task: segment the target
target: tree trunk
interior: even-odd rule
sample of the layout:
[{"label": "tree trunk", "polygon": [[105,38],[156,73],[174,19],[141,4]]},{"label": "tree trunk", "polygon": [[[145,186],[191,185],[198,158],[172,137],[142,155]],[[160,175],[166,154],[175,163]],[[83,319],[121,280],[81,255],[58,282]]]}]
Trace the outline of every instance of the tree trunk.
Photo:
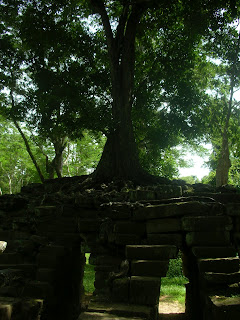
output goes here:
[{"label": "tree trunk", "polygon": [[48,158],[45,159],[47,159],[46,162],[47,170],[49,177],[49,179],[53,179],[54,177],[54,173],[56,172],[58,178],[61,178],[62,176],[63,162],[63,153],[66,147],[67,143],[67,137],[55,137],[51,139],[54,146],[55,154],[55,155],[54,159],[49,163]]},{"label": "tree trunk", "polygon": [[133,131],[131,115],[132,108],[134,81],[135,44],[136,29],[144,9],[136,4],[131,6],[125,3],[120,18],[115,37],[113,35],[107,14],[104,5],[100,2],[96,1],[92,1],[101,16],[107,41],[110,65],[112,92],[112,122],[109,135],[99,163],[93,175],[96,180],[105,181],[110,181],[114,179],[118,179],[138,181],[142,178],[147,175],[141,167],[139,161],[137,149]]},{"label": "tree trunk", "polygon": [[228,176],[229,170],[231,166],[231,162],[229,156],[229,152],[228,135],[226,130],[225,129],[223,135],[222,140],[222,144],[221,151],[217,166],[216,173],[216,187],[220,187],[220,186],[228,184]]}]

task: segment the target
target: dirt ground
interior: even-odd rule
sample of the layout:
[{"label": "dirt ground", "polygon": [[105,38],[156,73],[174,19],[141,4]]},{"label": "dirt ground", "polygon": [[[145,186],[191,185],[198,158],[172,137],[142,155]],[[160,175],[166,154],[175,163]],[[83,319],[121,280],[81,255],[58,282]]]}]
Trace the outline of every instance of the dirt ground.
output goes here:
[{"label": "dirt ground", "polygon": [[161,298],[160,296],[159,307],[159,313],[162,314],[168,314],[172,313],[175,314],[180,313],[184,313],[185,311],[185,306],[182,306],[179,302],[175,301],[169,301],[168,296],[162,296]]}]

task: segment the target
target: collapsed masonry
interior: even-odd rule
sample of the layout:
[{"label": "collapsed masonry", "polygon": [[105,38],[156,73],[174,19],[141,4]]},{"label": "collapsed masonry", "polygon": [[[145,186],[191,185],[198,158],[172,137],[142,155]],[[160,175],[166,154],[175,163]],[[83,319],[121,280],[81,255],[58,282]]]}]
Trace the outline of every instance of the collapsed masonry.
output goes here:
[{"label": "collapsed masonry", "polygon": [[[208,186],[200,185],[191,186],[174,184],[142,188],[137,190],[103,185],[94,190],[90,189],[83,192],[69,189],[69,181],[57,179],[46,183],[24,187],[21,193],[17,195],[0,197],[0,252],[0,320],[92,320],[136,319],[159,320],[158,308],[161,278],[166,276],[169,260],[177,257],[178,251],[182,252],[184,273],[189,280],[186,289],[186,310],[185,319],[204,320],[240,319],[240,278],[239,265],[240,239],[240,194],[230,188],[223,188],[217,191]],[[95,290],[93,298],[86,307],[84,299],[83,277],[85,261],[84,249],[91,253],[91,261],[95,266]],[[4,251],[4,240],[8,245]]]}]

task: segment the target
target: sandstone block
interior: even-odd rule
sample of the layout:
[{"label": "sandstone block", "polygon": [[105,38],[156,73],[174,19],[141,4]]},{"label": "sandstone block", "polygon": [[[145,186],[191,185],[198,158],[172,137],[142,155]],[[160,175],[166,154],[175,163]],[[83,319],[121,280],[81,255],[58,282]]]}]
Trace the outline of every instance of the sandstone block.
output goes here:
[{"label": "sandstone block", "polygon": [[207,272],[226,273],[231,273],[238,272],[239,270],[239,259],[238,257],[232,258],[234,257],[230,258],[225,258],[205,259],[200,259],[198,260],[198,264],[200,272]]},{"label": "sandstone block", "polygon": [[228,216],[192,216],[188,217],[183,217],[182,220],[182,227],[184,231],[213,231],[211,230],[218,231],[228,231],[232,230],[233,225],[232,224],[232,219]]},{"label": "sandstone block", "polygon": [[230,246],[225,246],[227,247],[193,247],[192,250],[193,254],[198,258],[219,258],[236,257],[236,250],[234,247]]},{"label": "sandstone block", "polygon": [[230,216],[240,216],[240,203],[226,203],[225,205],[227,213]]},{"label": "sandstone block", "polygon": [[146,228],[145,223],[140,223],[128,221],[118,221],[114,223],[113,231],[116,233],[129,234],[133,234],[142,235],[146,233]]},{"label": "sandstone block", "polygon": [[188,202],[179,202],[167,204],[151,205],[145,207],[141,207],[133,211],[133,219],[136,220],[159,219],[164,218],[168,218],[179,217],[187,215],[196,215],[198,216],[202,214],[205,215],[213,215],[218,214],[218,215],[223,213],[223,207],[221,204],[209,203],[204,203],[197,201],[190,201]]},{"label": "sandstone block", "polygon": [[124,278],[120,279],[115,279],[112,284],[112,297],[113,301],[120,302],[124,302],[128,303],[129,301],[129,294],[130,282],[130,278]]},{"label": "sandstone block", "polygon": [[155,244],[162,245],[174,245],[181,249],[183,241],[183,237],[181,234],[173,233],[169,233],[167,234],[148,234],[147,237],[147,244],[152,245],[157,245]]},{"label": "sandstone block", "polygon": [[215,296],[211,296],[210,298],[212,305],[212,319],[215,320],[225,320],[232,319],[230,320],[240,319],[240,297],[233,297]]},{"label": "sandstone block", "polygon": [[109,302],[111,303],[103,302],[96,302],[90,301],[89,305],[88,306],[88,311],[93,312],[99,312],[103,313],[105,312],[119,316],[124,316],[129,317],[134,320],[134,317],[143,317],[144,319],[151,320],[153,319],[152,314],[152,308],[148,306],[122,303],[115,303]]},{"label": "sandstone block", "polygon": [[101,223],[101,220],[99,219],[79,219],[78,224],[78,230],[80,233],[91,232],[96,232],[98,230]]},{"label": "sandstone block", "polygon": [[161,233],[176,232],[181,230],[181,221],[180,219],[172,218],[170,219],[156,219],[148,221],[147,222],[147,232],[148,234],[157,233]]},{"label": "sandstone block", "polygon": [[131,303],[147,305],[154,305],[158,304],[159,300],[161,282],[161,278],[149,277],[132,276],[130,280],[130,301]]},{"label": "sandstone block", "polygon": [[101,204],[101,209],[98,213],[99,217],[103,217],[104,218],[108,217],[113,220],[120,220],[124,219],[126,220],[131,218],[131,204],[128,202],[122,203],[124,202],[115,202],[111,203]]},{"label": "sandstone block", "polygon": [[217,285],[222,284],[220,285],[226,284],[231,285],[229,284],[239,283],[240,281],[240,272],[230,273],[221,273],[207,272],[203,274],[203,276],[207,283],[211,285]]},{"label": "sandstone block", "polygon": [[141,276],[160,277],[165,277],[168,269],[169,261],[146,260],[133,260],[131,263],[131,275],[136,276]]},{"label": "sandstone block", "polygon": [[163,261],[167,260],[171,258],[176,258],[177,254],[177,250],[176,246],[170,245],[127,245],[126,248],[126,256],[128,260],[163,260]]},{"label": "sandstone block", "polygon": [[230,245],[230,235],[228,231],[221,232],[217,232],[214,231],[210,232],[191,232],[187,233],[186,238],[186,242],[188,246],[226,246]]},{"label": "sandstone block", "polygon": [[139,244],[140,242],[140,236],[135,234],[122,234],[118,233],[113,237],[115,238],[114,242],[119,245],[124,245]]}]

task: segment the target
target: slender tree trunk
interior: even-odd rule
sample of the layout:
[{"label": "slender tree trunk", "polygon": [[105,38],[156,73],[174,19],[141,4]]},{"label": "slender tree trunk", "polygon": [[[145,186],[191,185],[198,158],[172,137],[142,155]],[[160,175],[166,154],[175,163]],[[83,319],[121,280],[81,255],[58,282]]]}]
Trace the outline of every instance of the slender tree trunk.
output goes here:
[{"label": "slender tree trunk", "polygon": [[216,187],[217,187],[228,184],[228,180],[229,170],[231,166],[231,162],[229,156],[229,150],[228,135],[227,130],[224,130],[223,136],[222,139],[221,153],[217,164],[216,175]]},{"label": "slender tree trunk", "polygon": [[67,137],[55,137],[51,139],[54,146],[55,154],[55,156],[53,160],[49,163],[48,158],[47,161],[47,171],[49,175],[49,179],[53,179],[54,177],[54,173],[56,172],[58,178],[61,178],[62,176],[63,162],[63,153],[67,145]]},{"label": "slender tree trunk", "polygon": [[233,104],[234,82],[232,77],[231,82],[230,97],[228,102],[228,106],[226,119],[222,135],[222,143],[221,147],[220,156],[218,160],[216,172],[216,187],[219,187],[223,185],[227,185],[228,183],[229,170],[231,166],[230,156],[229,151],[228,130],[229,126],[229,121],[231,116]]},{"label": "slender tree trunk", "polygon": [[27,151],[36,169],[38,173],[42,183],[46,180],[45,179],[37,162],[32,152],[29,144],[27,140],[27,139],[24,134],[16,120],[13,120],[14,124],[22,137],[23,141],[24,141],[26,148]]}]

